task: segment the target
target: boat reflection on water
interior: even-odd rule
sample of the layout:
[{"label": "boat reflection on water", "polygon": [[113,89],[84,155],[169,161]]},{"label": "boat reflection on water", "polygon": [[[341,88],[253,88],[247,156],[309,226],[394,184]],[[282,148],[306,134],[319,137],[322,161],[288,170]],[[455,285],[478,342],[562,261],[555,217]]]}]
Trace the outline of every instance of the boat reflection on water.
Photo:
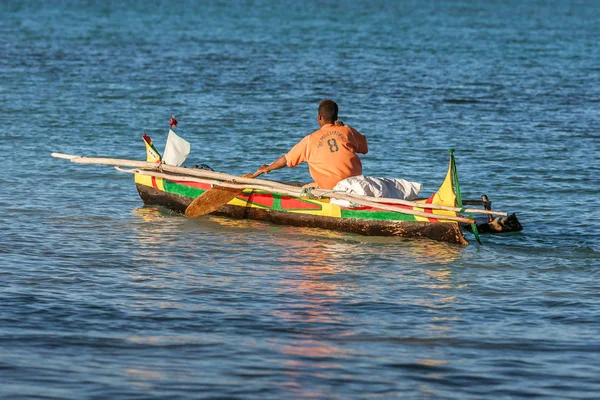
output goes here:
[{"label": "boat reflection on water", "polygon": [[[309,229],[295,229],[284,227],[271,240],[280,247],[277,260],[286,272],[276,288],[284,298],[295,298],[294,303],[276,311],[275,315],[296,328],[301,327],[301,334],[291,341],[272,343],[279,346],[279,351],[288,356],[280,360],[281,366],[290,380],[284,386],[300,390],[307,374],[335,380],[344,361],[361,363],[371,355],[347,344],[359,341],[390,342],[396,349],[398,344],[415,346],[414,336],[384,329],[376,334],[373,326],[365,326],[361,319],[348,311],[355,305],[361,307],[360,302],[371,303],[368,307],[377,307],[377,300],[373,292],[390,290],[388,285],[381,286],[371,279],[367,286],[362,284],[368,275],[383,276],[390,275],[390,279],[405,279],[414,281],[416,288],[426,294],[422,297],[403,296],[394,301],[388,292],[382,295],[383,309],[390,306],[390,299],[397,305],[396,314],[407,306],[417,305],[426,311],[425,325],[420,328],[428,330],[431,338],[444,340],[451,336],[451,322],[459,318],[455,315],[447,316],[444,308],[451,307],[456,297],[446,293],[456,289],[451,270],[446,264],[461,259],[461,249],[439,242],[407,241],[396,243],[388,238],[362,238],[330,231]],[[429,344],[424,346],[419,358],[404,361],[405,368],[422,370],[426,379],[437,380],[442,378],[441,372],[449,362],[444,355]],[[424,384],[419,388],[425,393],[435,393],[433,389]],[[310,395],[320,396],[325,394],[311,391]],[[407,258],[412,267],[405,267]],[[403,264],[397,268],[389,266]]]},{"label": "boat reflection on water", "polygon": [[157,207],[140,207],[132,210],[132,214],[139,219],[133,223],[137,236],[138,245],[133,248],[136,255],[143,258],[147,264],[151,264],[155,267],[166,266],[163,247],[161,247],[170,233],[178,227],[173,224],[173,218]]},{"label": "boat reflection on water", "polygon": [[[262,242],[267,246],[271,243],[288,246],[293,240],[300,244],[294,248],[310,250],[322,246],[326,252],[323,261],[341,259],[358,254],[361,258],[368,262],[368,255],[383,256],[384,252],[387,259],[407,258],[420,264],[442,265],[459,260],[463,255],[464,248],[448,243],[418,239],[409,239],[397,237],[368,236],[315,228],[304,228],[275,225],[259,221],[244,219],[234,219],[212,216],[207,216],[196,219],[190,219],[160,207],[145,206],[131,211],[145,223],[140,234],[140,240],[146,240],[156,234],[171,234],[185,232],[195,235],[202,234],[234,235],[241,234],[268,236],[268,240]],[[193,239],[183,244],[194,245]]]},{"label": "boat reflection on water", "polygon": [[402,259],[416,264],[437,265],[443,265],[460,260],[464,253],[464,248],[456,245],[431,240],[415,239],[409,239],[397,237],[367,236],[314,228],[275,227],[278,234],[285,234],[286,244],[291,240],[299,239],[303,242],[301,248],[306,248],[307,241],[311,244],[306,250],[316,249],[325,251],[323,262],[330,260],[334,261],[347,260],[353,257],[357,257],[365,261],[365,267],[369,266],[370,256],[391,261]]},{"label": "boat reflection on water", "polygon": [[303,383],[309,376],[317,376],[321,379],[335,379],[342,367],[343,360],[356,356],[352,351],[336,344],[337,338],[354,335],[351,318],[343,312],[344,305],[353,298],[360,289],[357,281],[351,276],[360,274],[361,266],[347,260],[359,245],[355,242],[342,240],[344,235],[326,230],[296,229],[283,227],[278,229],[278,234],[273,236],[273,241],[277,248],[277,262],[284,271],[275,289],[281,298],[294,299],[274,311],[273,316],[280,319],[282,325],[292,327],[299,333],[284,340],[274,340],[272,344],[284,356],[276,361],[287,378],[283,385],[288,390],[312,397],[323,397],[328,395],[317,388],[307,389]]},{"label": "boat reflection on water", "polygon": [[[303,385],[308,375],[334,379],[346,364],[371,362],[371,355],[355,342],[387,342],[391,351],[390,357],[402,357],[402,348],[420,346],[420,351],[414,352],[412,359],[399,361],[400,368],[419,369],[427,380],[441,379],[450,362],[445,352],[432,344],[439,340],[440,348],[453,336],[452,327],[461,317],[454,306],[457,296],[467,285],[457,280],[455,269],[466,253],[465,248],[441,242],[383,237],[368,237],[319,229],[279,226],[253,220],[237,220],[210,216],[194,219],[167,212],[162,208],[144,207],[132,211],[137,217],[141,256],[150,259],[153,266],[146,271],[152,280],[147,283],[161,286],[168,282],[182,282],[199,288],[216,285],[225,290],[235,287],[243,293],[261,290],[254,305],[252,296],[247,309],[230,309],[231,313],[259,312],[280,334],[266,331],[263,337],[271,351],[268,356],[270,369],[282,371],[286,378],[281,384],[295,393],[308,393]],[[156,265],[163,265],[162,275],[177,279],[157,279]],[[433,393],[432,388],[423,383],[422,393]],[[373,363],[390,361],[378,353],[382,359]],[[268,307],[260,302],[269,297]],[[178,307],[191,307],[184,301]],[[221,286],[223,281],[230,281],[226,287]],[[317,391],[310,395],[326,395]],[[137,298],[141,305],[145,299]]]}]

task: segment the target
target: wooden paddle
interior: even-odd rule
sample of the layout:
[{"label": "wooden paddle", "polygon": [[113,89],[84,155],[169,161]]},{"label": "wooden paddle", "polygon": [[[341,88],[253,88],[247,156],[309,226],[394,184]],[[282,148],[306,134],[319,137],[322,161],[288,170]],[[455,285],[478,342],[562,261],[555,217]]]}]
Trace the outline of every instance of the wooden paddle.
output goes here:
[{"label": "wooden paddle", "polygon": [[[217,186],[206,191],[191,202],[185,210],[185,215],[189,217],[197,217],[208,214],[215,211],[232,200],[237,196],[243,192],[243,189],[236,189]],[[246,174],[241,176],[245,178],[255,178],[263,173],[261,171],[253,174]]]}]

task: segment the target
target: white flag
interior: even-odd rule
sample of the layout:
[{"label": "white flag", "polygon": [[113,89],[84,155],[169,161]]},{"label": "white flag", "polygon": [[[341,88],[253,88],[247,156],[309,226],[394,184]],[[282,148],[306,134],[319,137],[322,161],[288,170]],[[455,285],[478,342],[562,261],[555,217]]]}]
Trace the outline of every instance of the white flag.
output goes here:
[{"label": "white flag", "polygon": [[170,129],[169,132],[163,155],[163,162],[169,165],[180,166],[186,159],[190,152],[190,143],[178,136]]}]

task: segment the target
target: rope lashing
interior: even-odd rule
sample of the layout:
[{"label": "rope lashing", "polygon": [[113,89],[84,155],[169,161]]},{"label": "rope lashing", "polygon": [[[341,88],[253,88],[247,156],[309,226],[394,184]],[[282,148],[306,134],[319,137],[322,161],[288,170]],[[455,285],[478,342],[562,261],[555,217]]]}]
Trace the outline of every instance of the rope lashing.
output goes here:
[{"label": "rope lashing", "polygon": [[301,196],[303,197],[307,197],[313,199],[318,198],[312,193],[312,189],[314,189],[315,188],[307,187],[303,187],[300,193]]},{"label": "rope lashing", "polygon": [[311,187],[303,187],[301,191],[300,195],[306,197],[313,199],[322,199],[328,196],[327,195],[327,194],[334,193],[348,193],[344,190],[331,190],[323,191],[323,193],[316,195],[311,191],[316,190],[320,190],[322,189]]}]

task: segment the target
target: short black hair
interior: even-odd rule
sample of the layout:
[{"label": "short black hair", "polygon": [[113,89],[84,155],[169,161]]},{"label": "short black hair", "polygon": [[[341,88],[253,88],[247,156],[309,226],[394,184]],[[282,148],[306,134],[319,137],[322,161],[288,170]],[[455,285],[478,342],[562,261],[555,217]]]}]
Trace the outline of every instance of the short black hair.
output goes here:
[{"label": "short black hair", "polygon": [[320,103],[318,112],[326,121],[335,122],[338,118],[338,105],[333,101],[328,99],[324,100]]}]

